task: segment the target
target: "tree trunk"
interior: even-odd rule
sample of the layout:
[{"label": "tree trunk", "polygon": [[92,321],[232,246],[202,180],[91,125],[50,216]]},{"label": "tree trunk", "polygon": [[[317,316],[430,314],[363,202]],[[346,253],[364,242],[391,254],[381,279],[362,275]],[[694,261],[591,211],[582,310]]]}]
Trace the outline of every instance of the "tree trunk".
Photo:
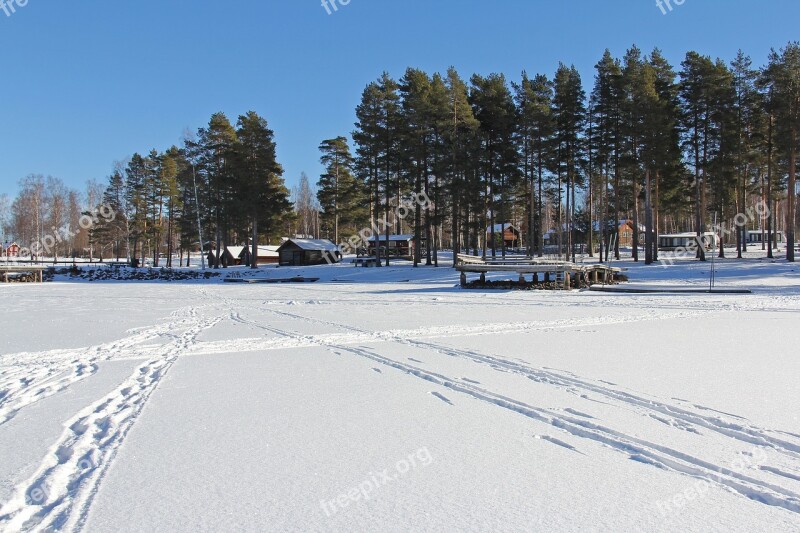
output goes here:
[{"label": "tree trunk", "polygon": [[[645,248],[645,264],[649,265],[653,263],[653,220],[651,184],[651,171],[647,169],[645,179]],[[638,229],[634,232],[638,234]]]},{"label": "tree trunk", "polygon": [[796,146],[797,138],[797,134],[793,128],[790,135],[791,145],[789,156],[789,170],[787,199],[786,222],[786,259],[790,262],[795,262],[795,229],[796,219],[795,215],[796,209],[796,174],[797,152]]},{"label": "tree trunk", "polygon": [[250,255],[250,266],[253,270],[258,268],[258,220],[257,215],[252,215],[252,244],[251,242],[252,249]]}]

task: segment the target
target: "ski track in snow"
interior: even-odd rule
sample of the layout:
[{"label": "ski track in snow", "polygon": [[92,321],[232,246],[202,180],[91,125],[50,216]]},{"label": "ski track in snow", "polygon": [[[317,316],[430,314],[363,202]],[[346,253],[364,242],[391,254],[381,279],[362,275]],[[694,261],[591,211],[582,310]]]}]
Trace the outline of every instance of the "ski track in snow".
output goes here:
[{"label": "ski track in snow", "polygon": [[[702,459],[667,446],[635,437],[594,422],[569,416],[557,411],[533,406],[521,401],[466,383],[460,383],[446,376],[417,368],[383,356],[364,348],[337,346],[337,348],[402,371],[408,374],[451,390],[517,413],[564,431],[572,436],[590,440],[626,454],[632,459],[661,468],[684,474],[726,487],[752,500],[800,514],[800,495],[790,489]],[[754,439],[751,435],[759,430],[751,429],[738,433],[728,424],[718,420],[719,428],[723,434],[749,442],[757,441],[778,452],[795,456],[797,445],[786,442],[781,443],[764,435],[762,439]],[[578,451],[573,445],[549,437],[547,440],[572,451]],[[437,393],[430,393],[442,400],[444,395]],[[713,426],[712,422],[706,420],[706,426]]]},{"label": "ski track in snow", "polygon": [[[123,348],[164,334],[172,340],[151,350],[147,361],[139,365],[131,376],[111,393],[89,406],[65,423],[65,429],[58,442],[53,445],[34,475],[16,488],[14,496],[0,508],[0,529],[11,531],[29,531],[78,530],[86,519],[92,500],[105,473],[111,464],[127,434],[144,408],[147,401],[177,359],[193,344],[200,333],[211,328],[222,320],[224,316],[199,317],[196,307],[190,307],[172,314],[177,320],[141,330],[122,341],[90,350],[99,359],[109,359],[114,355],[103,351],[103,347],[113,347],[113,353],[123,352]],[[52,388],[50,395],[84,377],[74,374],[59,384],[61,389]],[[18,409],[31,403],[24,403],[25,395],[20,395],[16,403]]]},{"label": "ski track in snow", "polygon": [[254,352],[332,345],[354,345],[378,342],[393,342],[424,338],[438,338],[480,336],[539,331],[574,330],[577,326],[591,325],[595,326],[625,324],[673,318],[690,318],[700,316],[706,313],[694,311],[661,314],[653,312],[609,317],[592,317],[581,319],[566,319],[551,321],[539,321],[510,324],[506,322],[472,325],[434,326],[403,330],[369,331],[324,320],[312,319],[299,315],[268,308],[264,309],[280,316],[334,327],[348,331],[348,333],[334,333],[315,335],[301,335],[260,325],[255,326],[280,334],[278,338],[250,338],[221,341],[200,342],[191,348],[190,355],[210,355],[237,352]]},{"label": "ski track in snow", "polygon": [[[613,383],[601,380],[594,383],[580,378],[569,372],[533,368],[521,362],[450,347],[419,339],[430,338],[461,337],[520,331],[547,331],[589,325],[604,325],[678,318],[692,318],[709,312],[689,311],[674,313],[652,313],[618,317],[605,317],[519,324],[489,324],[470,326],[468,330],[446,326],[384,332],[371,332],[338,323],[265,308],[274,314],[348,330],[351,334],[336,334],[313,336],[296,336],[265,342],[260,349],[275,349],[273,342],[280,344],[294,341],[352,353],[400,370],[408,374],[556,427],[575,437],[592,440],[628,455],[630,459],[718,484],[752,500],[800,514],[800,494],[791,489],[700,458],[658,443],[650,442],[600,424],[590,415],[570,409],[559,411],[531,406],[522,401],[504,396],[479,387],[470,380],[459,380],[424,370],[378,354],[369,348],[351,345],[380,341],[395,342],[486,365],[496,371],[519,374],[535,382],[557,387],[589,400],[587,392],[604,398],[604,404],[632,409],[668,426],[700,436],[703,429],[724,439],[766,448],[791,463],[800,460],[800,439],[788,439],[792,434],[749,426],[743,417],[690,403],[695,409],[737,419],[732,423],[719,416],[709,416],[675,405],[620,390]],[[758,470],[793,479],[791,475],[773,467],[763,467]],[[568,443],[549,437],[543,439],[578,453],[578,449]],[[440,393],[430,392],[434,396],[452,406],[452,401]],[[582,417],[576,419],[563,413]]]}]

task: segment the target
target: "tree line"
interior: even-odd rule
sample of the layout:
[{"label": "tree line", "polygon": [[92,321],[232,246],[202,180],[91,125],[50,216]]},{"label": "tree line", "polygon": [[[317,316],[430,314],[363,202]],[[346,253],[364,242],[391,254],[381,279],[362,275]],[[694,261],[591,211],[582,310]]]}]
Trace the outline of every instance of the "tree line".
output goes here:
[{"label": "tree line", "polygon": [[102,201],[121,214],[113,222],[95,228],[92,235],[96,240],[114,248],[115,255],[136,258],[152,257],[152,265],[159,266],[162,253],[166,259],[166,266],[171,268],[173,257],[177,254],[181,263],[185,252],[188,264],[190,250],[202,247],[204,251],[214,250],[214,266],[226,265],[225,249],[230,245],[242,243],[253,246],[252,257],[257,257],[258,240],[274,238],[282,234],[292,219],[291,205],[283,177],[283,169],[277,161],[274,134],[264,119],[253,111],[240,116],[234,126],[224,113],[214,113],[206,126],[185,141],[183,147],[173,147],[161,153],[154,150],[146,155],[134,154],[125,166],[119,165],[110,178]]},{"label": "tree line", "polygon": [[90,234],[81,230],[81,217],[99,204],[103,193],[103,185],[93,180],[87,183],[85,191],[67,187],[61,179],[50,176],[31,174],[20,180],[18,194],[13,200],[6,195],[0,195],[0,244],[10,245],[14,241],[29,253],[36,249],[33,243],[38,243],[43,249],[39,253],[46,252],[55,256],[92,256],[94,252]]},{"label": "tree line", "polygon": [[[690,51],[677,71],[657,48],[647,55],[634,46],[618,59],[607,50],[595,67],[593,87],[587,93],[577,68],[561,63],[554,76],[521,74],[521,80],[509,82],[503,74],[473,75],[467,83],[454,69],[432,75],[412,67],[397,81],[387,73],[366,86],[357,109],[352,152],[344,136],[324,141],[320,148],[326,170],[318,184],[321,232],[338,242],[363,226],[376,228],[380,219],[393,220],[393,232],[411,231],[415,240],[414,263],[437,264],[440,248],[495,255],[506,223],[515,222],[525,230],[528,255],[541,256],[545,253],[544,234],[553,229],[559,255],[574,257],[579,244],[587,244],[590,255],[599,247],[601,261],[620,256],[619,220],[632,220],[634,229],[643,226],[644,242],[633,232],[633,258],[638,261],[642,246],[647,264],[658,259],[657,235],[666,231],[708,232],[713,222],[730,229],[722,233],[726,243],[735,243],[738,258],[746,248],[747,228],[740,215],[759,202],[770,207],[768,219],[751,221],[767,228],[770,257],[779,227],[787,236],[787,259],[794,261],[795,184],[800,116],[800,44],[792,43],[770,54],[767,65],[757,69],[741,50],[730,64]],[[393,213],[416,192],[424,192],[432,201],[432,209],[418,210],[407,227]],[[697,256],[704,261],[706,252],[700,246]]]},{"label": "tree line", "polygon": [[[91,185],[91,192],[80,205],[85,210],[100,205],[114,213],[114,217],[98,219],[95,225],[67,250],[53,250],[53,254],[65,253],[84,256],[88,248],[95,256],[131,260],[141,265],[150,258],[153,266],[173,267],[173,257],[189,265],[190,250],[213,251],[214,264],[226,266],[225,248],[239,243],[253,246],[252,257],[257,257],[257,243],[274,239],[291,231],[295,216],[283,176],[283,169],[277,161],[274,134],[265,120],[252,111],[240,116],[234,126],[223,113],[214,113],[207,125],[185,139],[182,147],[174,146],[163,152],[153,150],[146,154],[135,153],[125,162],[117,163],[105,186]],[[64,184],[53,178],[29,177],[21,182],[21,190],[11,209],[12,217],[6,227],[7,233],[26,243],[59,228],[77,227],[75,217],[81,213],[75,202],[66,204],[62,197],[72,199],[74,194],[59,193]],[[65,208],[72,218],[61,215]]]},{"label": "tree line", "polygon": [[[769,236],[768,254],[772,257],[778,229],[785,231],[788,259],[794,261],[797,151],[800,122],[800,44],[792,43],[770,53],[767,64],[757,69],[742,51],[729,63],[690,51],[676,70],[657,48],[647,55],[633,45],[620,59],[606,51],[595,67],[593,85],[588,92],[576,67],[560,63],[554,75],[524,73],[510,83],[503,74],[474,75],[465,81],[454,68],[433,75],[410,67],[398,81],[385,73],[364,88],[351,141],[344,135],[322,141],[318,148],[324,171],[314,189],[305,173],[292,193],[286,188],[273,134],[265,119],[250,111],[233,123],[222,113],[213,114],[208,125],[187,136],[181,146],[134,156],[116,165],[105,186],[92,182],[85,194],[67,189],[59,179],[30,176],[23,180],[16,200],[0,197],[0,226],[6,235],[31,243],[57,228],[76,225],[80,215],[103,204],[117,215],[100,221],[90,230],[58,241],[55,254],[90,255],[152,261],[154,266],[188,262],[190,250],[214,251],[214,264],[225,266],[226,246],[248,244],[255,258],[257,243],[294,235],[324,237],[340,243],[368,228],[414,235],[414,264],[436,265],[440,249],[494,256],[507,253],[501,237],[508,222],[523,230],[528,256],[573,256],[582,245],[602,260],[620,256],[620,220],[631,220],[639,231],[633,231],[633,258],[650,263],[658,259],[657,234],[679,231],[707,232],[715,221],[727,226],[724,241],[735,244],[738,258],[747,247],[745,231],[762,225]],[[422,193],[431,202],[408,218],[397,213]],[[756,204],[769,206],[769,217],[742,222],[742,216]]]}]

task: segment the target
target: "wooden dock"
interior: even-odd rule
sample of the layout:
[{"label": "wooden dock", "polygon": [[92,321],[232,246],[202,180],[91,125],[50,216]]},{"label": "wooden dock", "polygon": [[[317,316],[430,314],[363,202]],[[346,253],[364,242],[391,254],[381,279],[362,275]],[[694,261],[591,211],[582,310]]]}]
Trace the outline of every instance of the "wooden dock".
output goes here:
[{"label": "wooden dock", "polygon": [[4,283],[9,283],[11,274],[32,274],[37,282],[43,282],[43,272],[48,268],[40,265],[4,264],[0,266],[0,276]]},{"label": "wooden dock", "polygon": [[457,254],[455,264],[455,269],[461,272],[460,281],[462,287],[468,286],[467,273],[480,273],[480,282],[485,283],[487,273],[498,272],[507,272],[516,273],[520,284],[527,283],[526,276],[532,276],[532,283],[556,281],[559,287],[568,290],[582,282],[588,286],[596,284],[610,284],[615,281],[615,277],[621,273],[622,269],[602,264],[583,265],[565,261],[544,260],[529,258],[513,258],[505,260],[496,259],[488,260],[473,256]]}]

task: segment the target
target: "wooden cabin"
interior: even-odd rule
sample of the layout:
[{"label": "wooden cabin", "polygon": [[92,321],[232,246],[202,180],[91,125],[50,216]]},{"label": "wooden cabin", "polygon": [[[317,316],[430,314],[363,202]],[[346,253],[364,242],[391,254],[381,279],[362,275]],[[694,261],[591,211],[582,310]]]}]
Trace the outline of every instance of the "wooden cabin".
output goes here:
[{"label": "wooden cabin", "polygon": [[[503,224],[495,224],[493,229],[494,229],[495,238],[498,239],[502,234],[502,239],[503,243],[506,248],[516,248],[521,246],[521,231],[515,226],[509,223]],[[490,242],[492,234],[492,226],[486,229],[486,237],[487,243]]]},{"label": "wooden cabin", "polygon": [[337,263],[341,261],[341,253],[336,245],[327,240],[317,239],[295,239],[287,239],[277,250],[280,266],[306,266]]},{"label": "wooden cabin", "polygon": [[[612,220],[608,221],[608,230],[609,234],[617,233],[619,240],[620,247],[628,248],[633,246],[634,235],[636,224],[630,219],[617,220],[616,228]],[[643,246],[646,240],[646,228],[644,224],[638,223],[639,245]],[[603,231],[602,222],[596,221],[592,223],[592,228],[595,235],[600,235]]]},{"label": "wooden cabin", "polygon": [[238,259],[230,252],[231,248],[227,247],[220,255],[219,264],[217,264],[216,250],[209,250],[207,257],[207,263],[209,267],[215,267],[220,266],[224,267],[235,266],[239,264]]}]

